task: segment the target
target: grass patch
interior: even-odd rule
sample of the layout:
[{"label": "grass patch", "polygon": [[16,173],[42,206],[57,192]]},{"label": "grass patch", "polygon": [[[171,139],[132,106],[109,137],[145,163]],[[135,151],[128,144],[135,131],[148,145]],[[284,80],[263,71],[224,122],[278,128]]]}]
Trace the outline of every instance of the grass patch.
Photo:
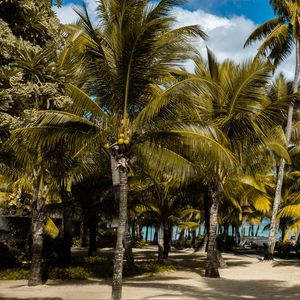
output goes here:
[{"label": "grass patch", "polygon": [[[72,260],[72,265],[68,267],[62,267],[53,265],[44,266],[45,278],[55,280],[72,280],[70,279],[86,280],[90,278],[111,278],[113,271],[113,264],[112,255],[107,256],[77,257]],[[124,276],[147,275],[151,275],[163,272],[175,270],[177,268],[170,261],[166,261],[159,263],[153,260],[146,260],[142,261],[137,261],[134,269],[128,267],[124,261]],[[20,280],[22,279],[27,280],[29,277],[29,265],[24,265],[23,267],[0,270],[0,280]]]},{"label": "grass patch", "polygon": [[151,275],[168,271],[172,271],[176,270],[176,266],[169,261],[160,262],[160,263],[156,261],[144,260],[146,261],[141,261],[136,263],[136,271],[134,275]]},{"label": "grass patch", "polygon": [[62,279],[66,280],[75,279],[81,280],[90,278],[92,277],[92,273],[86,268],[82,267],[75,267],[69,266],[71,267],[56,267],[50,270],[49,273],[49,279],[57,280],[58,279]]}]

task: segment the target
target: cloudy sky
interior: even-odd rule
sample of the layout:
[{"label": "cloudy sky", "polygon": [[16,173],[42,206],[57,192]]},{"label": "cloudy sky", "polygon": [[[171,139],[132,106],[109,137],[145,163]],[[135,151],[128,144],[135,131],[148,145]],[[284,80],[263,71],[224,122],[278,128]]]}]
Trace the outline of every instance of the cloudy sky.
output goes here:
[{"label": "cloudy sky", "polygon": [[[254,45],[245,49],[243,47],[245,40],[256,27],[274,16],[268,0],[188,0],[183,6],[175,8],[173,12],[177,19],[179,26],[194,24],[199,24],[208,35],[210,39],[205,43],[197,43],[196,45],[204,55],[206,45],[215,53],[219,60],[223,60],[229,58],[239,62],[254,55],[259,45]],[[56,13],[63,23],[69,23],[76,20],[77,16],[73,9],[76,7],[79,8],[83,1],[85,2],[90,12],[94,12],[97,4],[96,0],[65,0],[62,9],[55,8]],[[280,71],[284,72],[288,78],[293,78],[294,63],[293,54],[280,66]]]}]

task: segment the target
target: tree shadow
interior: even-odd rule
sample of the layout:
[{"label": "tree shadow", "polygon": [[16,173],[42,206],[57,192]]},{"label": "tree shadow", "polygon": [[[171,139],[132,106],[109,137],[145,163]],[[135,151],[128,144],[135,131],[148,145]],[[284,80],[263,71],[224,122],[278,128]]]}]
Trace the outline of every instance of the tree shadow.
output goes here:
[{"label": "tree shadow", "polygon": [[[214,279],[202,279],[203,281],[199,287],[195,286],[189,286],[185,284],[181,284],[160,282],[161,278],[150,280],[147,282],[133,280],[135,282],[126,282],[126,286],[138,287],[145,289],[153,289],[158,291],[155,295],[146,297],[142,299],[160,299],[168,297],[170,299],[187,299],[185,298],[200,299],[221,300],[242,299],[296,299],[300,299],[300,285],[289,287],[284,287],[282,281],[268,280],[244,280]],[[168,278],[174,281],[180,278],[172,277],[174,278]]]}]

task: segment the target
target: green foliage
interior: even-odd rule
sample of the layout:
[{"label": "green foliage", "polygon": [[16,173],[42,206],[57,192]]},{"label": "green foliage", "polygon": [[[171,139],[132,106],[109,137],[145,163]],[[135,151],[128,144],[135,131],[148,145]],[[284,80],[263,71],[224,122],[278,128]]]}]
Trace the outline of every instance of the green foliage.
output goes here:
[{"label": "green foliage", "polygon": [[65,280],[74,279],[87,279],[91,277],[92,277],[92,273],[86,268],[77,266],[75,267],[68,267],[62,268],[64,267],[58,267],[54,268],[49,271],[49,279],[54,279],[52,280],[61,279]]},{"label": "green foliage", "polygon": [[148,246],[148,242],[143,240],[137,239],[132,239],[131,241],[133,249],[134,248],[138,248],[140,249],[144,248]]},{"label": "green foliage", "polygon": [[0,280],[27,280],[29,277],[29,271],[28,269],[20,268],[14,268],[12,269],[0,270]]},{"label": "green foliage", "polygon": [[[46,271],[48,279],[57,280],[64,280],[79,279],[83,280],[91,278],[110,278],[112,275],[112,257],[102,256],[96,256],[92,257],[81,257],[73,260],[72,265],[68,267],[64,267],[48,266]],[[124,270],[124,276],[146,275],[150,275],[163,272],[172,271],[176,269],[175,265],[171,261],[166,261],[159,263],[156,261],[147,260],[136,262],[136,267],[133,273],[131,270],[130,272],[125,263]],[[28,279],[29,273],[29,265],[23,265],[22,267],[16,268],[9,268],[4,270],[0,270],[0,280],[24,280]]]},{"label": "green foliage", "polygon": [[136,262],[136,266],[135,275],[153,275],[153,274],[165,272],[172,271],[176,270],[176,266],[169,261],[167,260],[162,261],[164,262],[150,261],[152,260],[148,260],[144,261]]}]

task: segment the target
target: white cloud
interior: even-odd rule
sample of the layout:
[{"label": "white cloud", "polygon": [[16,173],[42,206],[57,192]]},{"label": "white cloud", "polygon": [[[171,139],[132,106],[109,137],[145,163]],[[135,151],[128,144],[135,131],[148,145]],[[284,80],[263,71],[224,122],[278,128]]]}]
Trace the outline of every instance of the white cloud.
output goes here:
[{"label": "white cloud", "polygon": [[[251,20],[243,16],[234,16],[229,18],[225,17],[220,17],[206,12],[200,9],[192,11],[177,7],[173,13],[178,22],[178,27],[182,26],[198,24],[205,32],[209,37],[208,41],[204,42],[197,42],[196,45],[202,55],[205,55],[206,51],[206,46],[211,49],[218,59],[221,61],[228,59],[234,60],[238,63],[246,59],[249,59],[255,56],[259,43],[254,44],[245,48],[244,49],[244,44],[249,35],[251,34],[258,25]],[[279,66],[278,72],[283,72],[289,79],[293,79],[294,67],[294,56],[293,54]]]},{"label": "white cloud", "polygon": [[[221,17],[204,11],[200,9],[192,11],[178,7],[174,9],[173,14],[177,19],[178,23],[177,27],[188,25],[199,24],[204,31],[208,34],[209,40],[205,42],[201,41],[197,41],[195,45],[203,56],[206,51],[206,46],[212,50],[220,61],[227,59],[231,59],[238,62],[248,59],[254,56],[259,45],[260,44],[255,44],[249,47],[244,48],[243,46],[247,38],[257,26],[253,21],[243,16],[234,16],[229,18],[225,17]],[[73,8],[78,6],[68,4],[59,9],[55,8],[57,14],[62,23],[69,23],[76,20],[77,16],[73,9]],[[283,72],[289,79],[293,79],[294,67],[294,55],[291,55],[279,68],[278,72]],[[91,18],[94,23],[96,22],[96,11],[97,4],[96,0],[85,0],[85,2]]]}]

